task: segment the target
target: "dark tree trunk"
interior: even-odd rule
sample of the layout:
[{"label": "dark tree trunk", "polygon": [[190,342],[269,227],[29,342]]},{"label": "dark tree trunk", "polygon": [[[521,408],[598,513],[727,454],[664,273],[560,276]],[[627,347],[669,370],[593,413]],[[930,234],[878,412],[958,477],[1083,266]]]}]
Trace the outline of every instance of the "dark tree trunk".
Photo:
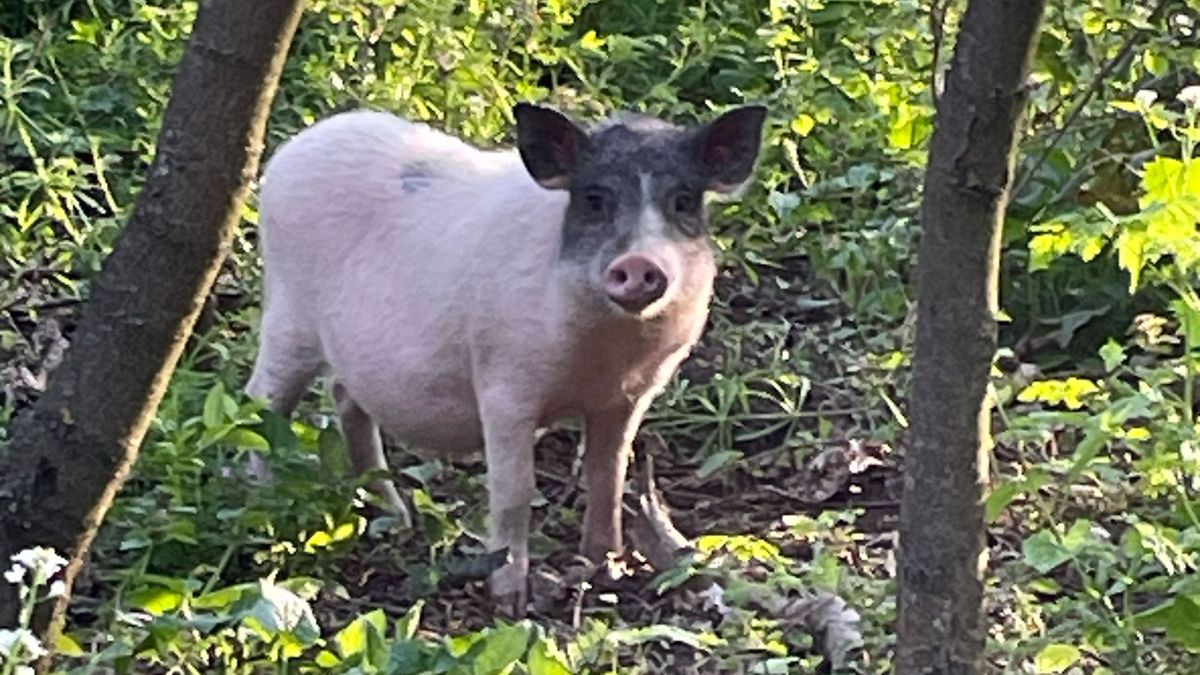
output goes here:
[{"label": "dark tree trunk", "polygon": [[910,400],[912,427],[909,438],[900,529],[899,623],[896,674],[972,675],[982,672],[986,632],[981,611],[985,557],[984,491],[988,474],[990,404],[985,395],[996,344],[997,279],[1000,232],[1008,197],[1019,129],[1026,102],[1025,84],[1044,7],[1044,0],[969,0],[938,112],[924,188],[919,266],[918,315],[913,387]]},{"label": "dark tree trunk", "polygon": [[[83,562],[98,527],[127,474],[229,245],[261,153],[266,119],[286,55],[304,4],[303,0],[207,0],[202,3],[166,109],[155,158],[131,218],[98,276],[64,362],[53,374],[49,388],[36,404],[13,422],[8,447],[0,449],[0,565],[13,553],[29,546],[53,546],[71,561],[65,573],[68,591],[40,621],[39,632],[46,636],[61,629],[72,583]],[[0,583],[0,626],[11,626],[17,610],[12,586]]]}]

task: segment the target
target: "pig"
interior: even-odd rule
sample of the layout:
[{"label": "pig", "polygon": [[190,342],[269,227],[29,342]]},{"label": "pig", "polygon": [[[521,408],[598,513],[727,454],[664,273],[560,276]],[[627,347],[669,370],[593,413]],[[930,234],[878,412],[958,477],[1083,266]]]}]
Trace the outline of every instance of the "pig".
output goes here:
[{"label": "pig", "polygon": [[[531,499],[535,494],[534,441],[537,430],[567,418],[582,419],[585,432],[583,466],[587,499],[581,538],[581,552],[597,562],[622,549],[621,504],[632,441],[648,407],[699,338],[706,321],[717,266],[707,233],[707,193],[732,193],[749,181],[757,161],[766,109],[758,104],[734,108],[703,125],[681,127],[647,115],[620,113],[588,129],[552,108],[521,102],[514,107],[516,149],[483,150],[424,125],[381,112],[362,110],[333,115],[300,132],[281,146],[264,169],[260,195],[260,243],[264,266],[264,300],[259,351],[246,391],[287,416],[317,375],[329,374],[342,432],[355,470],[387,469],[380,432],[408,447],[451,456],[484,449],[491,550],[508,549],[507,562],[489,577],[489,589],[498,606],[523,615],[526,599]],[[370,490],[407,522],[410,515],[392,480],[372,480]]]}]

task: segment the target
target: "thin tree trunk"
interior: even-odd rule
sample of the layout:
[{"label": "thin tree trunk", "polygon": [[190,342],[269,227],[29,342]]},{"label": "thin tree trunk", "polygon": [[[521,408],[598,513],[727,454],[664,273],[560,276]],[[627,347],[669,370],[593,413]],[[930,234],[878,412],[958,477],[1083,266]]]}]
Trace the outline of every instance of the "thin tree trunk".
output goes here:
[{"label": "thin tree trunk", "polygon": [[[203,0],[164,117],[156,155],[133,213],[96,281],[64,362],[53,375],[46,394],[12,423],[9,446],[0,449],[0,566],[15,552],[30,546],[53,546],[71,560],[64,576],[69,592],[58,599],[52,613],[42,613],[38,631],[47,637],[62,629],[70,588],[110,503],[125,479],[211,285],[226,254],[262,150],[265,122],[290,43],[303,8],[304,0]],[[11,626],[17,611],[12,586],[0,583],[0,626]]]},{"label": "thin tree trunk", "polygon": [[944,91],[940,100],[925,181],[922,216],[923,232],[919,256],[918,324],[910,409],[912,424],[908,447],[900,529],[899,630],[895,672],[901,675],[923,674],[972,675],[982,672],[986,632],[981,610],[986,556],[983,505],[990,445],[990,403],[985,395],[996,344],[997,279],[1000,233],[1012,178],[1016,144],[1026,102],[1025,84],[1043,12],[1045,0],[969,0]]}]

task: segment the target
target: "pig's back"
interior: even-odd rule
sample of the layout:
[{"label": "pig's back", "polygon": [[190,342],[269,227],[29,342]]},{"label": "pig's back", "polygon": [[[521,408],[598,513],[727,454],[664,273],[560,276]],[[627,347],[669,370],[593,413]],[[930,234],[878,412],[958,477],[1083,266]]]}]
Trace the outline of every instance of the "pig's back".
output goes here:
[{"label": "pig's back", "polygon": [[[263,216],[260,231],[264,256],[271,271],[286,278],[286,286],[313,299],[329,288],[327,273],[349,259],[370,265],[372,254],[395,263],[399,255],[417,262],[430,259],[428,248],[456,239],[462,244],[460,229],[468,224],[460,215],[480,185],[519,168],[519,159],[512,153],[484,152],[423,125],[380,112],[358,111],[333,116],[308,128],[284,144],[267,165],[262,181],[260,206]],[[325,278],[311,288],[307,281],[316,263]],[[386,243],[402,250],[381,250]],[[446,207],[454,209],[439,215],[435,212]],[[390,268],[390,264],[376,268],[381,272]]]}]

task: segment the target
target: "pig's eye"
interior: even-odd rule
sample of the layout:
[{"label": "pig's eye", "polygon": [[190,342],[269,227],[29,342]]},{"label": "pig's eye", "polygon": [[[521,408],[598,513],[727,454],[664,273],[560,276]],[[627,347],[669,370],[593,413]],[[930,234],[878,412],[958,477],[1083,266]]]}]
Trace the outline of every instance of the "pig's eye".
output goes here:
[{"label": "pig's eye", "polygon": [[671,207],[674,212],[681,215],[694,213],[698,205],[698,201],[692,194],[683,192],[677,192],[671,198]]},{"label": "pig's eye", "polygon": [[598,217],[605,217],[611,212],[611,195],[607,190],[600,188],[593,188],[585,191],[583,195],[583,201],[586,212],[590,215]]}]

